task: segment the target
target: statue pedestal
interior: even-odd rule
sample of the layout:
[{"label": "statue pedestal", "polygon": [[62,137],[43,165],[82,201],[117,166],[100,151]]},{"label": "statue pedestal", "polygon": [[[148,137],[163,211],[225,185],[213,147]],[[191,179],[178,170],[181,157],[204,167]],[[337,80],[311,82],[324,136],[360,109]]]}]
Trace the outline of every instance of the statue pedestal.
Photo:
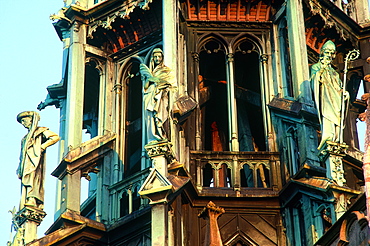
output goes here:
[{"label": "statue pedestal", "polygon": [[326,143],[320,150],[319,159],[326,165],[327,175],[328,178],[334,180],[339,186],[343,186],[347,183],[344,177],[344,173],[342,161],[343,157],[346,155],[346,151],[348,147],[349,146],[344,143],[338,143],[330,141],[326,141]]},{"label": "statue pedestal", "polygon": [[151,142],[148,144],[144,146],[148,154],[152,161],[152,167],[156,169],[159,173],[165,177],[167,176],[167,165],[173,161],[175,159],[174,154],[172,150],[172,144],[167,140],[163,140],[161,141],[157,141]]},{"label": "statue pedestal", "polygon": [[25,205],[17,214],[15,214],[13,222],[15,225],[17,229],[17,233],[13,241],[13,245],[20,245],[19,242],[22,241],[26,244],[36,239],[37,239],[37,228],[41,223],[46,214],[44,211],[35,207]]},{"label": "statue pedestal", "polygon": [[152,245],[168,245],[168,232],[169,228],[168,223],[169,223],[167,198],[173,191],[173,186],[167,178],[168,174],[168,164],[175,160],[172,149],[172,145],[168,140],[151,142],[144,147],[152,161],[152,165],[153,169],[143,184],[138,193],[143,197],[149,199],[152,206],[152,224],[151,229],[152,241]]}]

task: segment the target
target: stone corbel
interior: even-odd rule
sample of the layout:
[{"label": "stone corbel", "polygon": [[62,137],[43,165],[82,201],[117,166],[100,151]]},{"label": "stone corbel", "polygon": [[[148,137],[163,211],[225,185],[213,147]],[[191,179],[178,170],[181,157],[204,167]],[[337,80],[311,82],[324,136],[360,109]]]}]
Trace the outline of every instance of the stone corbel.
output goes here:
[{"label": "stone corbel", "polygon": [[162,140],[164,141],[159,141],[152,143],[150,143],[144,146],[147,152],[149,157],[151,158],[159,156],[165,156],[169,163],[171,163],[175,158],[175,156],[172,149],[172,144],[167,140]]},{"label": "stone corbel", "polygon": [[65,16],[65,11],[69,8],[64,7],[59,10],[57,14],[51,14],[49,18],[53,21],[59,20],[63,20],[69,23],[70,24],[73,22],[68,18]]},{"label": "stone corbel", "polygon": [[38,225],[40,225],[43,219],[46,215],[46,214],[43,210],[33,207],[25,205],[23,209],[22,209],[15,215],[14,220],[16,224],[20,227],[26,222],[29,221],[35,222]]}]

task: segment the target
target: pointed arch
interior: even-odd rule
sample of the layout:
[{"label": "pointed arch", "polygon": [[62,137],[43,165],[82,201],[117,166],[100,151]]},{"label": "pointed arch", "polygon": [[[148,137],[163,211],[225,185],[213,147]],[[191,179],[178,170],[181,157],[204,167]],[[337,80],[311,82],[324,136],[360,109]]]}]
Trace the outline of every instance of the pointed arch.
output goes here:
[{"label": "pointed arch", "polygon": [[118,80],[116,86],[120,87],[121,93],[119,93],[119,105],[117,114],[119,125],[117,129],[121,144],[118,149],[124,168],[124,176],[126,177],[142,169],[142,144],[143,140],[142,131],[142,84],[139,67],[143,60],[141,57],[136,56],[132,56],[123,63],[119,69]]},{"label": "pointed arch", "polygon": [[266,131],[263,126],[265,125],[266,114],[263,101],[265,101],[264,94],[265,88],[263,69],[261,63],[261,55],[263,54],[263,50],[260,39],[254,35],[245,33],[242,33],[235,37],[230,44],[231,52],[233,53],[234,77],[234,86],[236,102],[238,128],[239,150],[242,151],[259,151],[267,149],[266,142]]}]

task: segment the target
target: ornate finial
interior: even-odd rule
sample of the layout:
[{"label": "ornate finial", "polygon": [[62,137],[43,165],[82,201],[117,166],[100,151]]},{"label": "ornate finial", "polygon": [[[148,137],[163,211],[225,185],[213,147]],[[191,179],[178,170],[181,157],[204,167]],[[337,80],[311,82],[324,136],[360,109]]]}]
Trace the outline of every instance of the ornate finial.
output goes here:
[{"label": "ornate finial", "polygon": [[199,213],[198,217],[204,218],[206,221],[206,228],[207,226],[204,245],[223,246],[222,241],[219,229],[217,222],[218,217],[224,213],[226,213],[224,209],[220,207],[218,207],[211,201],[209,201],[209,202],[203,210]]}]

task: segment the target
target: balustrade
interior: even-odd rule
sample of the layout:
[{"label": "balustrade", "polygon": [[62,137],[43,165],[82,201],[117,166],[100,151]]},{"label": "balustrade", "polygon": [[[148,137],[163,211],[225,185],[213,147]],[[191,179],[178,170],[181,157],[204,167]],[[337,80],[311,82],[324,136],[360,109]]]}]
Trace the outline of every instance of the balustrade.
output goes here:
[{"label": "balustrade", "polygon": [[279,157],[279,153],[273,152],[223,152],[201,151],[191,151],[191,158],[190,173],[192,174],[193,180],[197,188],[201,193],[208,192],[213,192],[217,188],[225,191],[230,190],[246,193],[250,192],[254,189],[270,191],[276,191],[280,190],[282,186],[281,179],[281,173]]},{"label": "balustrade", "polygon": [[111,202],[113,205],[111,208],[111,219],[116,220],[137,210],[138,210],[148,203],[146,199],[141,199],[138,193],[138,191],[142,185],[149,174],[150,170],[146,169],[141,171],[109,187],[109,195]]}]

